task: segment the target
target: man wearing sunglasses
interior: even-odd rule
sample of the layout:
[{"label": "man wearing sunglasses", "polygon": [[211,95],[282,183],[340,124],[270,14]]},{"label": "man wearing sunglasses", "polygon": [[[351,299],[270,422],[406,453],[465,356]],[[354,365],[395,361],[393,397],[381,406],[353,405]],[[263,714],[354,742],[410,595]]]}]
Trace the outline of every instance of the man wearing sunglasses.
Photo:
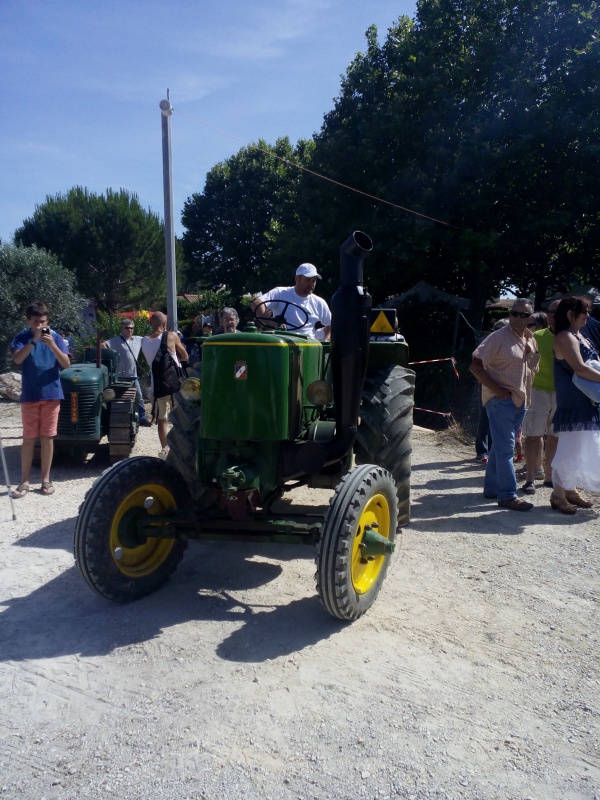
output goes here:
[{"label": "man wearing sunglasses", "polygon": [[119,355],[119,377],[128,380],[134,380],[135,384],[139,418],[139,424],[144,427],[150,427],[151,423],[147,417],[138,375],[138,362],[143,337],[134,335],[134,323],[132,319],[126,317],[121,320],[120,334],[108,340],[103,345],[117,351]]},{"label": "man wearing sunglasses", "polygon": [[488,336],[474,351],[470,369],[482,386],[482,400],[488,414],[492,441],[484,482],[484,497],[497,499],[499,507],[517,511],[529,511],[533,505],[517,497],[517,483],[513,460],[515,437],[521,425],[530,400],[532,379],[538,368],[539,354],[535,340],[527,326],[532,316],[532,305],[527,299],[517,299],[512,306],[508,325]]}]

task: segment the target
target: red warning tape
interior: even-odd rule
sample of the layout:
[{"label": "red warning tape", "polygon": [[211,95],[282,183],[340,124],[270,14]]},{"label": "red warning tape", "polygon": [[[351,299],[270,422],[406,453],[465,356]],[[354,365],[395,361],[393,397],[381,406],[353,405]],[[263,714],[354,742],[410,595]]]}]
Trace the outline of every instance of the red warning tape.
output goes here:
[{"label": "red warning tape", "polygon": [[424,360],[421,361],[409,362],[409,365],[414,365],[432,363],[448,361],[452,362],[454,373],[458,379],[459,375],[456,366],[456,359],[453,357],[447,357],[449,358],[444,358]]},{"label": "red warning tape", "polygon": [[441,412],[417,407],[413,407],[413,411],[419,411],[440,415],[446,417],[450,417],[452,416],[451,412]]}]

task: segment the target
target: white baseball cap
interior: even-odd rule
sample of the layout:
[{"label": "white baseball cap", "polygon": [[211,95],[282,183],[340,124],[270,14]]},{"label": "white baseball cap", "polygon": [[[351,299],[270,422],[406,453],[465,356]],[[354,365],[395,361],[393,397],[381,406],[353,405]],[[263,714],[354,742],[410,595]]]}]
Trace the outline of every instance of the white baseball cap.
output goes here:
[{"label": "white baseball cap", "polygon": [[303,263],[297,268],[296,273],[297,276],[302,276],[310,278],[315,277],[321,279],[322,275],[318,274],[316,267],[310,263]]}]

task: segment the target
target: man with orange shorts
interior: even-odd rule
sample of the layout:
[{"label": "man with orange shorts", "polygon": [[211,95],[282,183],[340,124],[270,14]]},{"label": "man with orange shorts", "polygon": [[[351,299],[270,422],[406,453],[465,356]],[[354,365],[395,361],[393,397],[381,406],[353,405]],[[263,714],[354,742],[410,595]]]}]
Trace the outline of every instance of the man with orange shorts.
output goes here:
[{"label": "man with orange shorts", "polygon": [[60,368],[68,368],[70,361],[66,345],[61,335],[48,327],[48,310],[43,303],[37,301],[27,305],[26,312],[28,328],[18,334],[10,345],[14,363],[22,366],[22,386],[21,403],[23,430],[23,442],[21,452],[21,483],[13,492],[13,497],[22,498],[30,491],[30,475],[36,438],[40,437],[41,451],[41,494],[46,495],[54,494],[54,487],[50,479],[50,472],[53,454],[53,439],[56,435],[60,405],[63,395],[60,379]]}]

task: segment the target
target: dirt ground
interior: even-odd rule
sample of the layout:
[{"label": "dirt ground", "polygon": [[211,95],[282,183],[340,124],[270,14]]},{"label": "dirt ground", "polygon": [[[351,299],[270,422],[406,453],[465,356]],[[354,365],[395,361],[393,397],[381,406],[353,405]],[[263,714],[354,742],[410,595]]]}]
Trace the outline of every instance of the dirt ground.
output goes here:
[{"label": "dirt ground", "polygon": [[[73,566],[72,537],[77,510],[87,489],[107,465],[101,453],[84,466],[63,464],[54,470],[55,496],[47,498],[34,491],[14,504],[17,520],[13,522],[5,486],[0,493],[0,796],[23,800],[99,798],[193,800],[369,798],[458,798],[536,800],[600,797],[598,626],[598,562],[600,525],[594,509],[568,518],[549,509],[549,490],[539,488],[528,515],[502,510],[482,497],[482,468],[473,462],[473,449],[431,432],[415,429],[411,525],[404,530],[381,595],[368,614],[352,625],[341,624],[326,615],[315,594],[313,553],[310,547],[202,544],[192,542],[178,571],[161,591],[132,605],[114,605],[91,593]],[[19,483],[20,422],[18,405],[1,402],[0,429],[12,484]],[[141,429],[134,453],[155,455],[159,449],[156,429]],[[296,489],[295,500],[324,509],[330,492]]]}]

